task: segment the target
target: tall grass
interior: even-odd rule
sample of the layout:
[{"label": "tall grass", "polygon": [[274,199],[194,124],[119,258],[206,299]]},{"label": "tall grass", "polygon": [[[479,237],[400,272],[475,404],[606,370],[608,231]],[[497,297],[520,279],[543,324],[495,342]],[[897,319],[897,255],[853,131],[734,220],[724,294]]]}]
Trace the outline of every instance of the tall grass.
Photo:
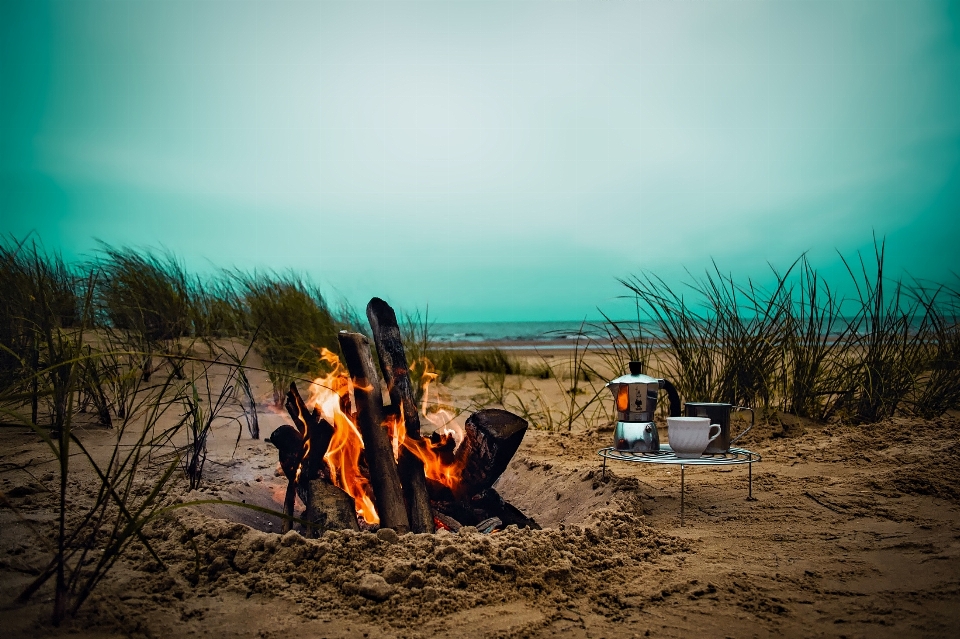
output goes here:
[{"label": "tall grass", "polygon": [[[83,428],[76,427],[72,419],[75,399],[82,387],[75,372],[97,366],[93,360],[108,356],[112,364],[120,353],[99,353],[84,347],[83,327],[65,336],[77,357],[57,363],[56,368],[67,370],[65,419],[54,432],[31,421],[18,411],[0,406],[0,412],[29,428],[45,442],[59,465],[60,487],[58,498],[56,549],[47,567],[21,593],[17,600],[26,601],[51,579],[55,581],[53,620],[55,625],[76,612],[129,548],[140,543],[152,557],[159,570],[165,567],[144,529],[146,525],[174,509],[205,502],[179,500],[186,487],[196,488],[202,477],[206,438],[214,420],[225,417],[240,420],[224,414],[229,406],[245,409],[238,397],[240,363],[230,360],[192,360],[202,365],[183,382],[172,371],[150,383],[144,380],[137,366],[131,367],[125,414],[114,423],[113,445],[104,452],[90,445]],[[238,506],[265,509],[229,502]]]},{"label": "tall grass", "polygon": [[785,303],[787,275],[777,276],[777,284],[769,291],[759,287],[751,280],[739,286],[731,276],[722,274],[715,263],[713,269],[687,285],[699,303],[693,308],[686,298],[669,287],[663,280],[651,275],[639,276],[621,282],[650,309],[660,333],[670,347],[670,355],[663,363],[663,373],[672,380],[682,395],[689,398],[707,398],[733,404],[769,407],[774,396],[778,372],[783,362],[783,340],[788,322],[789,305]]},{"label": "tall grass", "polygon": [[55,392],[62,383],[62,374],[54,365],[65,357],[70,357],[61,338],[61,331],[73,329],[79,324],[81,312],[77,289],[82,278],[68,268],[59,255],[47,255],[37,243],[8,238],[0,244],[0,394],[30,401],[32,421],[38,421],[41,401],[51,399],[62,417],[62,395]]},{"label": "tall grass", "polygon": [[925,360],[926,365],[918,383],[912,389],[907,401],[912,411],[917,415],[928,418],[940,415],[948,410],[960,407],[960,324],[957,320],[960,315],[960,288],[952,288],[945,285],[931,287],[918,282],[914,288],[922,305],[928,321],[929,338],[926,344]]},{"label": "tall grass", "polygon": [[832,368],[836,365],[838,353],[850,328],[841,319],[838,297],[821,278],[804,255],[799,264],[797,281],[785,302],[786,314],[784,330],[784,359],[779,373],[781,405],[786,411],[805,418],[822,419],[826,416],[827,397],[835,394],[832,390],[836,383],[831,377]]},{"label": "tall grass", "polygon": [[931,364],[928,347],[933,336],[931,317],[920,295],[900,279],[888,282],[884,276],[884,261],[885,243],[875,246],[875,271],[869,268],[861,255],[858,270],[845,261],[857,291],[856,312],[845,345],[844,360],[839,372],[839,383],[845,390],[839,406],[859,421],[874,422],[894,415],[924,381],[923,374]]},{"label": "tall grass", "polygon": [[274,400],[279,406],[292,378],[319,373],[322,366],[319,349],[324,348],[337,352],[339,348],[337,334],[341,330],[358,330],[349,314],[337,316],[333,313],[319,290],[294,274],[279,275],[254,273],[250,274],[233,274],[237,292],[234,305],[247,333],[256,335],[258,347],[270,371],[270,377],[274,390]]},{"label": "tall grass", "polygon": [[[657,363],[660,374],[672,380],[686,401],[718,401],[770,410],[779,409],[803,417],[822,420],[837,417],[860,423],[871,423],[899,413],[932,417],[960,407],[958,296],[955,289],[890,279],[885,272],[885,243],[878,242],[871,260],[859,255],[856,264],[844,259],[854,296],[840,297],[803,255],[784,273],[773,272],[773,286],[763,289],[750,280],[742,284],[716,267],[685,285],[681,293],[653,274],[644,274],[620,281],[644,307],[644,318],[654,323],[656,335],[648,338],[648,345],[665,347]],[[608,332],[614,343],[610,356],[615,360],[640,349],[608,320]]]}]

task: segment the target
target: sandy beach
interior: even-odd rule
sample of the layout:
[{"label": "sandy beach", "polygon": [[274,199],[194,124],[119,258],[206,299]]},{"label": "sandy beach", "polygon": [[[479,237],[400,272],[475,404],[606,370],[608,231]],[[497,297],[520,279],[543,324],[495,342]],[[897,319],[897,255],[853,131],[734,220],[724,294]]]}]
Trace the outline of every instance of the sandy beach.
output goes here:
[{"label": "sandy beach", "polygon": [[[748,473],[746,466],[685,469],[685,519],[681,527],[679,468],[610,462],[603,476],[597,450],[611,444],[611,427],[600,414],[587,425],[528,431],[518,452],[496,486],[502,496],[540,523],[542,530],[508,529],[488,536],[469,530],[431,535],[331,532],[310,540],[295,532],[279,535],[279,518],[229,506],[205,505],[181,510],[148,526],[145,533],[165,564],[161,568],[142,547],[132,547],[71,621],[51,627],[52,583],[23,604],[14,600],[50,560],[55,528],[56,466],[43,442],[22,428],[0,428],[3,493],[9,506],[0,511],[0,619],[9,636],[414,637],[642,637],[751,637],[755,636],[950,637],[960,622],[960,502],[955,415],[933,420],[893,418],[871,426],[802,423],[787,416],[760,424],[739,443],[763,457],[752,469],[754,501],[747,501]],[[204,479],[198,492],[182,497],[233,500],[279,509],[286,480],[277,474],[277,449],[225,423],[213,429]],[[504,377],[505,400],[550,404],[560,417],[567,380]],[[467,411],[491,403],[490,380],[474,373],[455,376],[443,391],[444,402]],[[290,418],[267,407],[270,383],[264,375],[254,381],[265,402],[258,407],[263,436]],[[113,432],[90,424],[79,433],[88,446],[105,454],[113,447]],[[77,504],[95,487],[93,476],[74,475]],[[559,365],[571,353],[549,352]]]}]

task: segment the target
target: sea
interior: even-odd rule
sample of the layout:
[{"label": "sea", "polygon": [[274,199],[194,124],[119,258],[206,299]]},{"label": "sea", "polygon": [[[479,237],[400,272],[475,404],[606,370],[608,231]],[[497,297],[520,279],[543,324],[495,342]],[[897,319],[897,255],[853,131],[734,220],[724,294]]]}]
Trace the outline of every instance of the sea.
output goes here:
[{"label": "sea", "polygon": [[430,335],[437,343],[454,345],[465,348],[473,348],[482,346],[487,343],[495,343],[498,347],[511,350],[550,348],[571,348],[580,339],[582,348],[589,341],[603,340],[606,336],[605,331],[594,325],[580,321],[526,321],[522,322],[465,322],[435,323],[430,325]]}]

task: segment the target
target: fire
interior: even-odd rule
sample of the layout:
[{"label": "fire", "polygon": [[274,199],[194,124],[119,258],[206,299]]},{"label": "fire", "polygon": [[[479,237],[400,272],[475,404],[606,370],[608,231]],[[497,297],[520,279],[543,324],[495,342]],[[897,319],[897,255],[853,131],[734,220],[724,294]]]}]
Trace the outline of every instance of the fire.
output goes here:
[{"label": "fire", "polygon": [[433,437],[417,439],[405,438],[402,444],[423,462],[425,475],[429,479],[437,482],[455,491],[459,484],[466,461],[466,455],[458,455],[464,435],[463,429],[455,420],[455,414],[444,407],[436,390],[431,396],[431,386],[438,376],[429,360],[423,358],[417,363],[424,368],[421,376],[422,392],[421,413],[435,428]]},{"label": "fire", "polygon": [[309,388],[309,396],[305,403],[310,410],[316,408],[324,419],[333,426],[334,432],[324,459],[329,471],[332,482],[353,497],[358,514],[371,524],[380,523],[373,501],[372,488],[367,478],[361,474],[359,463],[364,444],[352,413],[352,384],[349,376],[336,355],[324,347],[321,351],[321,360],[327,363],[331,370],[327,375],[316,378]]},{"label": "fire", "polygon": [[[316,408],[324,419],[333,426],[334,433],[324,458],[332,482],[347,493],[354,499],[358,515],[371,524],[379,523],[370,482],[360,471],[360,459],[364,446],[353,408],[353,386],[350,376],[335,354],[324,347],[321,351],[321,359],[331,371],[315,379],[309,388],[309,394],[305,402],[309,411]],[[383,424],[390,436],[395,459],[399,459],[400,451],[405,448],[422,460],[427,478],[456,490],[466,461],[465,456],[459,454],[464,431],[454,420],[455,415],[441,404],[438,393],[430,386],[438,377],[429,361],[424,359],[414,364],[423,367],[422,380],[423,391],[422,414],[435,428],[434,436],[415,439],[406,437],[403,415],[389,415]]]}]

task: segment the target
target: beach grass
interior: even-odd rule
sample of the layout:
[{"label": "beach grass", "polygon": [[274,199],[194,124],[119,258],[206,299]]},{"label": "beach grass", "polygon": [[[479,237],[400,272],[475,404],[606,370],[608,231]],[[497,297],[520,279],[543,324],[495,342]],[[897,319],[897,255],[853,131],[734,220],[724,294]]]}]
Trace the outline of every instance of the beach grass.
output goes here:
[{"label": "beach grass", "polygon": [[[686,401],[721,401],[768,411],[782,411],[813,420],[845,419],[869,423],[898,413],[931,416],[959,407],[960,286],[890,278],[885,271],[885,244],[877,241],[872,255],[846,260],[848,281],[827,283],[804,255],[782,273],[773,271],[769,287],[722,272],[717,266],[677,287],[648,272],[621,280],[636,307],[636,320],[622,321],[607,317],[581,331],[584,344],[599,333],[599,366],[576,357],[568,395],[583,395],[579,386],[626,369],[627,361],[645,361],[649,372],[672,380]],[[58,422],[56,365],[62,332],[87,322],[87,363],[79,370],[82,406],[94,410],[104,425],[123,412],[130,373],[137,366],[146,380],[163,365],[183,380],[183,363],[197,342],[239,337],[251,341],[268,369],[277,402],[291,380],[322,373],[321,347],[338,352],[337,331],[363,331],[363,320],[347,305],[332,306],[314,284],[294,273],[224,271],[205,279],[192,276],[172,253],[103,246],[92,261],[72,267],[35,243],[7,238],[0,247],[0,380],[6,397],[29,402],[36,423],[42,410]],[[545,360],[536,365],[498,348],[452,349],[434,340],[426,311],[405,316],[403,338],[415,389],[427,373],[445,381],[460,373],[479,372],[494,390],[502,377],[514,375],[558,380],[572,373]],[[841,297],[839,289],[855,291]]]},{"label": "beach grass", "polygon": [[[741,284],[715,267],[700,278],[693,278],[680,291],[649,272],[621,281],[643,307],[643,318],[653,321],[656,334],[643,337],[648,349],[664,346],[661,356],[648,358],[658,374],[673,380],[684,400],[725,402],[770,412],[777,410],[821,421],[837,418],[869,424],[899,413],[931,417],[960,407],[957,287],[889,278],[885,271],[885,243],[877,241],[872,255],[845,262],[853,294],[841,298],[803,255],[784,273],[773,272],[773,286],[764,289],[748,279]],[[640,350],[634,339],[607,322],[614,360]]]}]

